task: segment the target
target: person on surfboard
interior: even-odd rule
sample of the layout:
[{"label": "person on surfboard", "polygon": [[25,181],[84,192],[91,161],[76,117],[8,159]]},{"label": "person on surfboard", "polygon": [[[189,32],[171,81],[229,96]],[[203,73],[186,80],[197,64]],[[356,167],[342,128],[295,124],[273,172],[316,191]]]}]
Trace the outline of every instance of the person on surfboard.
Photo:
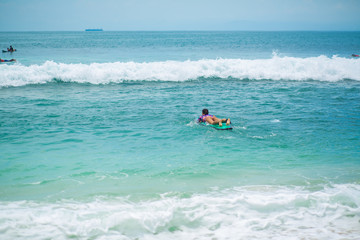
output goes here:
[{"label": "person on surfboard", "polygon": [[1,59],[0,57],[0,62],[13,62],[17,60],[15,59],[9,59],[11,60]]},{"label": "person on surfboard", "polygon": [[220,119],[213,115],[209,115],[209,113],[208,109],[203,109],[202,112],[202,114],[198,119],[199,122],[206,122],[210,124],[214,125],[218,124],[221,128],[223,122],[226,122],[226,125],[230,125],[231,121],[230,122],[230,118],[226,119]]},{"label": "person on surfboard", "polygon": [[[7,52],[11,52],[11,53],[17,50],[13,48],[12,45],[8,48],[7,47]],[[6,52],[4,49],[3,52]]]},{"label": "person on surfboard", "polygon": [[16,51],[16,49],[14,49],[11,45],[9,49],[8,47],[7,50],[2,50],[3,53],[6,52],[12,53]]}]

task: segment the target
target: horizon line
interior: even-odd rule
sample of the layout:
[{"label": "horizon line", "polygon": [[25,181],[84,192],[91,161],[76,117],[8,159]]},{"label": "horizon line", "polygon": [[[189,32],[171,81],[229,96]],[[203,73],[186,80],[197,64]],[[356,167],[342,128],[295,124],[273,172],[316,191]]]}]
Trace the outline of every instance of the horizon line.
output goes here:
[{"label": "horizon line", "polygon": [[[93,31],[98,33],[107,32],[360,32],[360,30],[184,30],[139,30],[106,30],[102,29],[102,31]],[[93,32],[91,31],[86,31],[86,29],[82,30],[0,30],[0,32]]]}]

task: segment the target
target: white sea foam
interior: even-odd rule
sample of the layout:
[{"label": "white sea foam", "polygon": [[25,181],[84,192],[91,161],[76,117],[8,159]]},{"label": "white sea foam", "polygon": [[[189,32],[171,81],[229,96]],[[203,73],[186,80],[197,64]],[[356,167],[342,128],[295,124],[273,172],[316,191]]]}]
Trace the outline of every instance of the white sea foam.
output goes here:
[{"label": "white sea foam", "polygon": [[238,187],[221,191],[215,189],[208,193],[196,194],[186,197],[173,193],[166,193],[155,199],[139,201],[132,201],[128,198],[97,198],[91,201],[81,202],[65,200],[53,203],[28,201],[0,202],[0,239],[67,239],[71,238],[82,239],[357,239],[360,234],[359,222],[360,218],[360,185],[350,184],[341,184],[310,191],[302,187],[256,186]]},{"label": "white sea foam", "polygon": [[273,123],[277,123],[282,122],[278,119],[274,119],[270,121]]},{"label": "white sea foam", "polygon": [[331,58],[324,56],[308,58],[279,57],[275,55],[272,59],[258,59],[254,60],[238,59],[225,59],[190,61],[182,61],[146,62],[142,63],[132,62],[97,63],[87,64],[65,64],[48,61],[41,65],[36,65],[26,66],[21,64],[5,65],[0,65],[0,87],[9,86],[20,86],[30,84],[40,84],[58,80],[66,82],[72,82],[98,84],[117,83],[125,81],[183,81],[192,80],[200,78],[211,78],[215,77],[224,79],[229,78],[257,80],[267,79],[278,80],[304,80],[337,81],[346,79],[350,79],[360,81],[360,59],[350,59],[337,57],[335,56]]}]

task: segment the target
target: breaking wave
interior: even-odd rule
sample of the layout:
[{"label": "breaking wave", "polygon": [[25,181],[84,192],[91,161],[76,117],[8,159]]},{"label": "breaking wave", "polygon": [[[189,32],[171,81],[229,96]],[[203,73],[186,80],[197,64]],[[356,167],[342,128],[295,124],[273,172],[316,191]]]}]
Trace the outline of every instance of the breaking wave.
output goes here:
[{"label": "breaking wave", "polygon": [[103,63],[81,64],[67,64],[48,61],[41,65],[35,65],[25,66],[20,63],[14,64],[4,64],[0,65],[0,87],[13,86],[21,86],[29,84],[41,84],[56,81],[97,84],[120,83],[126,81],[182,81],[195,80],[201,78],[216,78],[225,79],[230,78],[242,80],[246,79],[255,80],[308,80],[329,81],[334,82],[348,79],[353,80],[360,81],[360,59],[351,59],[334,56],[330,58],[325,56],[307,58],[279,57],[276,55],[270,59],[257,59],[253,60],[243,59],[206,59],[195,61],[174,61],[152,62],[123,62]]},{"label": "breaking wave", "polygon": [[80,202],[69,200],[54,202],[36,202],[32,201],[0,202],[0,220],[1,224],[0,233],[4,239],[67,239],[71,238],[80,239],[233,239],[270,239],[298,239],[357,239],[360,233],[359,225],[360,217],[360,185],[348,184],[329,186],[315,191],[310,191],[301,187],[257,186],[237,187],[220,191],[214,189],[214,192],[184,196],[173,193],[166,193],[154,199],[134,201],[126,197],[117,197],[109,199],[104,197],[94,199],[90,201]]}]

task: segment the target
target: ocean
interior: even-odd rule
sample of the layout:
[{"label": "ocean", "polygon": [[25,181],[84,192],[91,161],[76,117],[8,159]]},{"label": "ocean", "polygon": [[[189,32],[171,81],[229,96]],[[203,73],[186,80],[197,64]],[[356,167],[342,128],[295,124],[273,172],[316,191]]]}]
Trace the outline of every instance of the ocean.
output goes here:
[{"label": "ocean", "polygon": [[[360,239],[360,59],[350,57],[360,52],[360,32],[105,32],[0,32],[0,45],[4,50],[11,45],[18,51],[11,53],[1,53],[1,59],[17,59],[16,63],[0,63],[0,239],[288,239]],[[231,119],[233,130],[223,131],[197,124],[196,120],[201,114],[202,108],[209,108],[210,114]]]}]

